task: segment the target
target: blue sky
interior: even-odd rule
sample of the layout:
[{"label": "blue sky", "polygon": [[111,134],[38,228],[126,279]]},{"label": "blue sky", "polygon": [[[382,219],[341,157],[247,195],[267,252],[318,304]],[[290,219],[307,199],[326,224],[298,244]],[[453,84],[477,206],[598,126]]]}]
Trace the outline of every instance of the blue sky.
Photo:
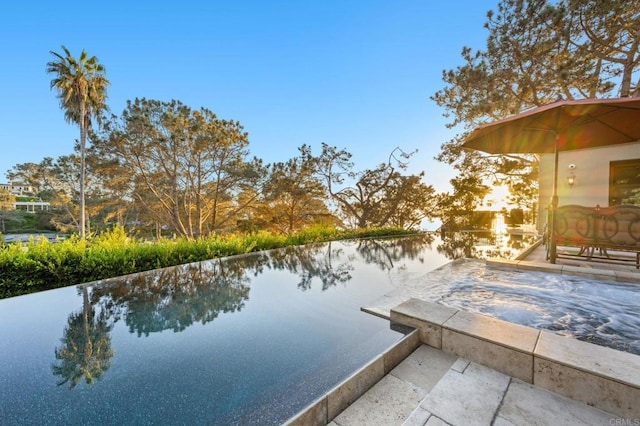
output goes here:
[{"label": "blue sky", "polygon": [[82,49],[99,58],[111,83],[107,102],[112,112],[120,115],[128,100],[136,97],[168,101],[174,98],[193,108],[207,107],[221,118],[239,120],[249,134],[251,153],[267,162],[284,161],[297,155],[297,147],[308,143],[319,154],[321,142],[351,151],[357,171],[377,166],[398,146],[406,151],[419,150],[411,160],[410,173],[426,172],[425,182],[443,191],[455,171],[433,160],[441,145],[456,133],[446,128],[443,112],[429,97],[444,86],[440,72],[461,65],[461,47],[483,48],[487,33],[483,26],[488,9],[496,9],[499,0],[450,0],[437,2],[421,0],[231,1],[170,2],[118,1],[109,2],[7,2],[0,15],[0,96],[0,181],[13,165],[71,153],[79,129],[65,122],[54,92],[48,88],[52,76],[45,73],[46,64],[63,44],[77,57]]}]

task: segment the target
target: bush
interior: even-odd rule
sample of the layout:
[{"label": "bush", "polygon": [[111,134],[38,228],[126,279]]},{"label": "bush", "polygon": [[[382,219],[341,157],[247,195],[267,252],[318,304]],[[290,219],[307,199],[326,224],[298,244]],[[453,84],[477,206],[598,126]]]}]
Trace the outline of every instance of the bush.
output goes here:
[{"label": "bush", "polygon": [[236,234],[203,238],[194,241],[185,239],[166,239],[150,242],[129,237],[122,228],[117,227],[91,238],[83,240],[76,237],[53,243],[44,238],[32,240],[24,244],[18,243],[4,244],[0,250],[0,298],[87,282],[149,270],[210,259],[289,246],[351,238],[374,237],[404,235],[412,233],[401,229],[386,228],[344,231],[325,227],[312,227],[288,236],[261,231],[244,235]]}]

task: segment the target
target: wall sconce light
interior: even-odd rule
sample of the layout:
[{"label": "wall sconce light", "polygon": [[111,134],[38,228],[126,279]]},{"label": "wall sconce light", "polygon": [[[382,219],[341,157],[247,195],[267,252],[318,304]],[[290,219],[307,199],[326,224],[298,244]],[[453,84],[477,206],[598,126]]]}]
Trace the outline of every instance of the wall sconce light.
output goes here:
[{"label": "wall sconce light", "polygon": [[567,177],[567,182],[570,188],[572,188],[576,182],[576,176],[574,172],[572,171],[576,168],[575,164],[570,164],[569,166],[569,170],[570,170],[569,174]]}]

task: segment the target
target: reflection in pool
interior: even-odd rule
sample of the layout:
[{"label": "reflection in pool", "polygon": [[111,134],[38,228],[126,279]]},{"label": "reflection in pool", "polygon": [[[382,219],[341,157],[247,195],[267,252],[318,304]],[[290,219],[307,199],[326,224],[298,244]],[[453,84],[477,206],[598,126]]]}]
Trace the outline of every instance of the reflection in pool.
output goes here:
[{"label": "reflection in pool", "polygon": [[412,271],[426,272],[448,262],[447,255],[436,253],[433,235],[418,238],[348,241],[262,252],[168,268],[104,281],[0,300],[0,417],[2,424],[277,424],[289,418],[402,337],[401,333],[391,330],[387,321],[361,312],[360,307],[394,289]]}]

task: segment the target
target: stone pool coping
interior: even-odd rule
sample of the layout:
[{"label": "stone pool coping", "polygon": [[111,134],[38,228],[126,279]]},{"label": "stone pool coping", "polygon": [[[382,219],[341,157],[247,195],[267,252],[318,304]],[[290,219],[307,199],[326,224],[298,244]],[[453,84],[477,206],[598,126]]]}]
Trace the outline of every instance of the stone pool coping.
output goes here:
[{"label": "stone pool coping", "polygon": [[618,270],[587,268],[572,265],[552,264],[545,264],[533,261],[519,260],[490,259],[485,261],[487,266],[496,269],[502,269],[511,270],[516,269],[520,270],[535,271],[560,274],[580,276],[597,280],[615,281],[622,283],[640,283],[640,273]]},{"label": "stone pool coping", "polygon": [[608,348],[478,314],[471,313],[418,299],[412,298],[393,308],[389,317],[391,327],[408,326],[416,329],[287,421],[285,425],[326,425],[365,393],[422,344],[427,345],[472,362],[478,363],[523,381],[626,419],[640,419],[640,407],[637,403],[640,399],[640,356]]},{"label": "stone pool coping", "polygon": [[415,327],[419,332],[422,343],[483,365],[521,380],[624,418],[640,418],[640,407],[637,403],[640,399],[640,356],[558,335],[550,332],[507,322],[482,315],[470,313],[417,299],[410,299],[391,310],[391,321]]},{"label": "stone pool coping", "polygon": [[399,341],[347,378],[324,395],[319,398],[284,423],[286,425],[296,426],[319,425],[325,425],[330,422],[384,377],[421,345],[419,330],[412,330]]},{"label": "stone pool coping", "polygon": [[485,261],[487,265],[498,269],[502,268],[565,274],[581,276],[596,279],[600,279],[628,283],[640,283],[640,271],[636,270],[635,272],[622,270],[608,269],[603,264],[599,264],[594,268],[591,264],[587,267],[563,264],[559,263],[554,264],[532,260],[526,260],[534,251],[538,250],[543,243],[542,238],[519,253],[515,259],[511,260],[494,258]]}]

